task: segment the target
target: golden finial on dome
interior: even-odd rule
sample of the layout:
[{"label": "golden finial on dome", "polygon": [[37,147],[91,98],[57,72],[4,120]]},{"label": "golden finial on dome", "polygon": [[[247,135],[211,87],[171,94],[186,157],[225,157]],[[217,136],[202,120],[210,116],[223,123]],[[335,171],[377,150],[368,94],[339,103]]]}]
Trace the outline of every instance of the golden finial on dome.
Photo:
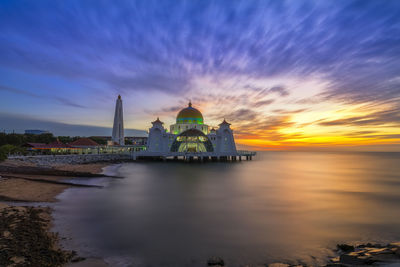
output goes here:
[{"label": "golden finial on dome", "polygon": [[192,104],[190,99],[189,102],[188,106],[191,107],[192,107]]},{"label": "golden finial on dome", "polygon": [[118,95],[118,99],[121,99],[121,95]]}]

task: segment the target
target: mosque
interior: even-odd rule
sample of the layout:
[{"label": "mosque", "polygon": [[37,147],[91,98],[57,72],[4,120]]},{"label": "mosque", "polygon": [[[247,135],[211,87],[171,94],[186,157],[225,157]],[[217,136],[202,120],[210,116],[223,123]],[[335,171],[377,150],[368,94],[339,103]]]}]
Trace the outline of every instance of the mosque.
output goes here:
[{"label": "mosque", "polygon": [[225,153],[234,154],[237,152],[232,130],[229,123],[225,120],[220,124],[218,129],[212,128],[210,131],[210,127],[204,123],[204,119],[200,111],[192,106],[191,102],[189,102],[188,106],[179,112],[176,119],[176,123],[171,125],[169,132],[163,127],[163,123],[158,119],[152,122],[152,126],[149,130],[149,135],[147,145],[147,152],[198,153]]},{"label": "mosque", "polygon": [[[204,123],[204,119],[202,113],[189,102],[187,107],[179,111],[176,118],[176,123],[172,124],[169,129],[165,128],[163,122],[158,118],[152,122],[152,126],[149,130],[146,149],[133,157],[159,157],[163,158],[172,157],[177,158],[181,156],[185,157],[210,158],[221,158],[236,160],[236,157],[241,160],[241,156],[245,156],[250,159],[256,152],[241,151],[237,151],[232,129],[230,127],[231,124],[224,119],[219,125],[217,129],[211,127]],[[123,134],[122,101],[120,95],[117,100],[114,121],[112,140],[116,143],[123,146],[123,142],[124,138]]]}]

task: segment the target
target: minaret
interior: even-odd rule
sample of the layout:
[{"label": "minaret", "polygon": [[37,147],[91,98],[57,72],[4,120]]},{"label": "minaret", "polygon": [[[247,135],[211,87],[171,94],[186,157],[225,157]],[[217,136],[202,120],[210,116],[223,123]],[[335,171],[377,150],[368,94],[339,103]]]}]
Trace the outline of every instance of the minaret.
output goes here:
[{"label": "minaret", "polygon": [[120,95],[118,95],[118,100],[117,98],[116,104],[114,120],[112,135],[112,141],[117,143],[120,145],[125,145],[124,140],[124,134],[123,117],[123,113],[122,100]]}]

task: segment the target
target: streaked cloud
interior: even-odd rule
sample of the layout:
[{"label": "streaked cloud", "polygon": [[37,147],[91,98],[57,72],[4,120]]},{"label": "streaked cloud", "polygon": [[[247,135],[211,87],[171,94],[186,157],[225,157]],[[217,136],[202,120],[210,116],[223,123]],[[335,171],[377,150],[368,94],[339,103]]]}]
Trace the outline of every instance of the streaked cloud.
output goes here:
[{"label": "streaked cloud", "polygon": [[129,127],[146,129],[157,115],[168,124],[173,122],[177,112],[190,101],[203,112],[207,124],[215,126],[224,118],[232,121],[238,141],[244,145],[268,148],[286,148],[295,146],[384,145],[388,142],[399,143],[400,115],[400,3],[396,1],[355,0],[349,1],[273,0],[219,1],[96,1],[67,1],[0,1],[0,83],[1,111],[10,114],[34,113],[45,120],[57,120],[61,117],[66,123],[89,124],[93,121],[98,125],[109,126],[116,95],[123,94],[126,123]]}]

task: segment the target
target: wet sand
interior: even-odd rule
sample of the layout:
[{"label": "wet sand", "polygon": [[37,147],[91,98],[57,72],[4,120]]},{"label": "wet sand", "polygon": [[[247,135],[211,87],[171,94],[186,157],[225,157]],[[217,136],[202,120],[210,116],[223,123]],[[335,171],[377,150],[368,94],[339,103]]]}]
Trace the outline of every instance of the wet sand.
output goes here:
[{"label": "wet sand", "polygon": [[17,161],[17,162],[7,160],[3,163],[0,164],[0,201],[44,202],[52,202],[56,201],[55,197],[64,190],[69,187],[74,185],[62,182],[65,178],[72,179],[75,177],[80,177],[91,176],[95,177],[102,172],[102,168],[109,164],[103,163],[99,163],[76,165],[57,165],[50,168],[37,167],[31,164]]},{"label": "wet sand", "polygon": [[[99,177],[103,167],[110,165],[106,162],[76,165],[56,165],[49,168],[38,167],[30,163],[6,160],[0,164],[0,266],[23,266],[29,262],[33,266],[71,266],[108,266],[102,259],[86,259],[78,257],[75,252],[62,250],[59,246],[58,234],[50,232],[51,224],[51,209],[47,207],[37,207],[13,206],[12,203],[19,202],[56,202],[56,196],[69,187],[78,186],[85,186],[62,182],[66,178],[71,179],[78,177]],[[39,251],[34,247],[41,247]]]}]

